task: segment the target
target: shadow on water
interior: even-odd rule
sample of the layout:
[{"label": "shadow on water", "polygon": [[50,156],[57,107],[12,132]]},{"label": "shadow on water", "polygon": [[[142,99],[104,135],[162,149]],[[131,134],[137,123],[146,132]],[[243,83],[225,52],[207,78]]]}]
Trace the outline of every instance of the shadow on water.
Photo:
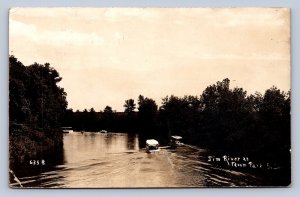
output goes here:
[{"label": "shadow on water", "polygon": [[[36,177],[41,174],[45,172],[51,171],[56,169],[56,166],[59,166],[64,164],[65,163],[64,152],[64,147],[62,146],[60,147],[56,147],[56,149],[49,151],[45,152],[41,155],[34,157],[36,158],[31,158],[27,161],[23,163],[17,163],[13,165],[10,165],[10,169],[14,172],[15,176],[21,179],[21,181],[23,177]],[[28,185],[25,183],[27,187],[35,187],[38,185],[39,179],[37,178],[37,180],[33,181],[29,181]],[[11,185],[14,186],[19,187],[19,186],[14,179],[14,178],[11,173],[9,178]]]},{"label": "shadow on water", "polygon": [[128,134],[127,137],[127,146],[128,150],[133,150],[138,149],[139,145],[138,146],[139,142],[138,137],[137,138],[138,134]]}]

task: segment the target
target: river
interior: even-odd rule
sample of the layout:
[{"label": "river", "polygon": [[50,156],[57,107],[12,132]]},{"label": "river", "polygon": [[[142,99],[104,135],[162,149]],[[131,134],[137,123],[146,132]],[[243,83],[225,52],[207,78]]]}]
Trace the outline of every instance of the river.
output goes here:
[{"label": "river", "polygon": [[[144,145],[140,140],[137,134],[132,135],[121,133],[112,133],[104,134],[88,132],[81,133],[75,132],[68,134],[64,134],[64,140],[63,157],[59,163],[38,173],[29,174],[28,172],[18,177],[24,187],[76,188],[109,188],[138,187],[192,187],[223,186],[244,186],[259,185],[261,180],[259,177],[243,172],[218,167],[208,162],[206,150],[191,146],[185,145],[173,150],[162,147],[160,151],[152,154],[146,153]],[[47,166],[47,157],[45,156],[44,161]],[[16,183],[11,186],[18,186]]]}]

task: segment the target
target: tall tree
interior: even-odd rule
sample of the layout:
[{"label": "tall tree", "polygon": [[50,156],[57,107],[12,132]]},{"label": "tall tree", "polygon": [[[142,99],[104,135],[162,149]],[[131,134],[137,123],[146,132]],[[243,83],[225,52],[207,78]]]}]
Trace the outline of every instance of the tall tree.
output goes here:
[{"label": "tall tree", "polygon": [[141,95],[139,95],[138,102],[138,118],[139,120],[140,128],[144,130],[153,130],[155,126],[155,121],[158,107],[156,103],[153,99],[148,98]]},{"label": "tall tree", "polygon": [[166,125],[165,125],[168,129],[169,136],[170,135],[184,135],[186,132],[189,127],[190,129],[190,124],[192,112],[193,107],[197,108],[197,106],[192,106],[195,104],[192,98],[192,96],[190,97],[179,98],[179,97],[173,95],[169,96],[171,97],[167,96],[162,100],[162,105],[160,108],[160,118],[164,120],[165,120]]},{"label": "tall tree", "polygon": [[28,157],[32,157],[47,151],[56,147],[62,145],[62,133],[59,128],[62,124],[67,105],[65,90],[57,85],[62,79],[54,68],[50,67],[50,63],[41,64],[35,63],[29,66],[25,66],[13,56],[9,56],[9,62],[10,69],[9,76],[9,108],[10,112],[9,116],[10,124],[10,151],[13,164],[16,160],[21,163]]},{"label": "tall tree", "polygon": [[154,117],[156,114],[158,107],[156,103],[153,99],[148,98],[141,95],[139,95],[138,102],[138,112],[140,116],[146,116],[144,117],[154,118]]},{"label": "tall tree", "polygon": [[135,104],[133,99],[127,99],[129,100],[125,100],[125,104],[123,105],[125,109],[124,113],[125,112],[128,113],[132,113],[135,109],[136,108],[136,104]]},{"label": "tall tree", "polygon": [[63,88],[59,87],[57,84],[62,79],[54,68],[50,67],[49,62],[44,65],[35,63],[32,65],[26,67],[13,56],[10,56],[10,109],[11,110],[10,119],[19,122],[25,121],[25,120],[16,116],[21,116],[25,113],[27,117],[26,120],[30,122],[30,124],[45,128],[56,128],[60,127],[67,106],[66,95]]}]

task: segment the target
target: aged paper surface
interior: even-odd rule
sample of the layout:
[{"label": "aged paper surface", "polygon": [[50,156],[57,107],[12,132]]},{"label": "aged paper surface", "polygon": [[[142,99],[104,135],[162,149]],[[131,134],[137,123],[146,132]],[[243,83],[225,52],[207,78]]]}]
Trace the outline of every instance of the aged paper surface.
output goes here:
[{"label": "aged paper surface", "polygon": [[287,186],[291,183],[290,144],[290,10],[286,8],[11,8],[9,18],[9,49],[10,53],[9,94],[9,121],[10,187],[100,188],[201,187]]}]

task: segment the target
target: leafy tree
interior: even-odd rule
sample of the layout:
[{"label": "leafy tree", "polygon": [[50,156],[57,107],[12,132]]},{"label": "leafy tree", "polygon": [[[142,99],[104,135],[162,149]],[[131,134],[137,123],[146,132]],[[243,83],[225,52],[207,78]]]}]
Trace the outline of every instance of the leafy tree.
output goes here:
[{"label": "leafy tree", "polygon": [[109,106],[107,106],[105,107],[103,112],[106,114],[110,114],[114,112],[113,111],[111,107]]},{"label": "leafy tree", "polygon": [[102,115],[102,119],[99,121],[102,121],[100,125],[101,128],[107,129],[112,130],[110,129],[115,129],[115,127],[120,125],[121,124],[121,120],[119,119],[120,120],[115,120],[115,115],[112,109],[112,107],[108,106],[106,106],[103,111]]},{"label": "leafy tree", "polygon": [[288,161],[289,161],[290,157],[289,148],[290,150],[290,92],[286,93],[279,90],[277,87],[274,86],[267,90],[266,90],[262,100],[260,111],[261,128],[259,129],[260,133],[257,135],[261,141],[261,148],[265,154],[270,155],[266,158],[270,158],[275,160],[279,157]]},{"label": "leafy tree", "polygon": [[163,98],[162,105],[160,108],[160,116],[164,121],[168,130],[169,135],[185,135],[185,134],[188,130],[193,128],[195,120],[194,122],[193,116],[196,114],[194,112],[199,109],[199,101],[197,97],[189,96],[185,96],[184,98],[180,98],[172,95],[170,97],[166,96],[168,97]]},{"label": "leafy tree", "polygon": [[258,112],[260,111],[263,98],[263,95],[261,93],[257,92],[254,95],[252,94],[248,96],[247,96],[246,100],[247,106],[247,111],[252,112]]},{"label": "leafy tree", "polygon": [[241,112],[247,109],[245,107],[246,101],[245,102],[246,96],[246,91],[245,91],[241,88],[234,88],[232,91],[229,87],[231,81],[227,78],[220,82],[216,82],[218,83],[207,87],[204,91],[201,96],[201,102],[203,111],[208,112],[219,113],[230,112],[234,111],[235,112]]},{"label": "leafy tree", "polygon": [[139,95],[138,102],[138,117],[141,130],[142,129],[147,132],[154,130],[155,126],[155,121],[158,107],[156,103],[153,99],[148,98],[141,95]]},{"label": "leafy tree", "polygon": [[31,112],[29,106],[30,105],[29,101],[27,97],[25,97],[26,91],[26,81],[28,77],[27,75],[26,68],[22,63],[18,61],[15,57],[11,56],[9,60],[9,66],[10,70],[9,83],[10,90],[9,91],[9,107],[10,121],[13,122],[18,123],[22,123],[29,119],[30,115],[31,117]]},{"label": "leafy tree", "polygon": [[148,98],[141,95],[139,95],[138,102],[139,108],[138,106],[139,115],[145,117],[145,118],[149,118],[154,119],[155,115],[156,115],[158,107],[156,103],[153,99]]},{"label": "leafy tree", "polygon": [[[11,108],[10,120],[13,120],[19,123],[25,121],[33,125],[34,123],[37,127],[48,128],[59,128],[61,124],[67,106],[66,95],[63,88],[61,88],[56,84],[62,79],[54,68],[50,67],[49,62],[44,65],[35,63],[32,65],[26,67],[13,56],[10,56],[10,110]],[[16,116],[21,116],[26,114],[27,118],[26,119]]]},{"label": "leafy tree", "polygon": [[33,156],[37,157],[38,155],[57,148],[58,150],[62,143],[62,133],[60,128],[65,117],[66,107],[67,107],[66,94],[63,88],[59,87],[57,83],[61,81],[62,79],[54,68],[50,67],[50,63],[41,64],[35,63],[29,66],[25,66],[13,56],[9,56],[9,63],[10,70],[9,75],[9,108],[10,112],[9,116],[10,122],[10,149],[11,163],[21,163],[25,161],[27,157]]},{"label": "leafy tree", "polygon": [[274,86],[264,92],[265,93],[262,101],[261,112],[264,113],[265,113],[269,115],[282,115],[283,113],[284,108],[285,104],[285,100],[286,96],[284,92],[282,92]]},{"label": "leafy tree", "polygon": [[125,109],[125,111],[123,112],[130,113],[134,112],[134,111],[136,107],[136,104],[135,104],[133,99],[129,99],[127,100],[126,100],[124,105],[123,105]]}]

